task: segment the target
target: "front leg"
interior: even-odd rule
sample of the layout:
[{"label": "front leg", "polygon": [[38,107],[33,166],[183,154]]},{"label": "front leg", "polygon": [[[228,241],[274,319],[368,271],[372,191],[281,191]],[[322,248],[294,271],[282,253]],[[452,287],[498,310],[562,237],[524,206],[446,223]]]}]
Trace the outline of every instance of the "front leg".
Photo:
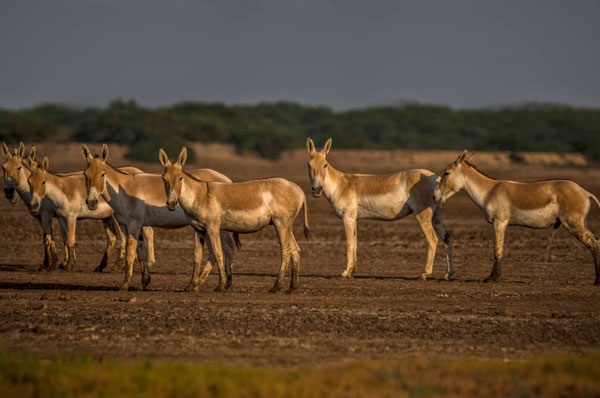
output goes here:
[{"label": "front leg", "polygon": [[[203,284],[206,278],[210,272],[212,265],[208,268],[208,272],[204,272],[202,274],[203,278],[201,280],[200,274],[200,270],[202,259],[203,252],[204,232],[194,229],[194,247],[193,268],[192,277],[188,285],[184,290],[187,292],[191,291],[198,292],[200,284],[200,279]],[[207,267],[205,267],[205,271]]]},{"label": "front leg", "polygon": [[66,219],[62,217],[57,217],[58,222],[62,239],[64,252],[64,258],[62,263],[57,267],[60,269],[64,269],[67,264],[69,259],[68,242],[68,224]]},{"label": "front leg", "polygon": [[227,284],[227,280],[224,263],[221,243],[220,234],[220,225],[207,225],[207,233],[209,244],[212,248],[213,253],[218,267],[219,275],[219,284],[215,290],[215,291],[220,292],[224,292]]},{"label": "front leg", "polygon": [[502,272],[501,268],[501,264],[503,256],[503,251],[505,232],[507,226],[509,221],[501,221],[495,218],[493,222],[495,237],[494,260],[493,268],[491,273],[488,277],[484,279],[484,282],[491,282],[495,281],[500,277]]},{"label": "front leg", "polygon": [[345,229],[347,250],[347,263],[345,271],[339,276],[345,278],[351,278],[356,269],[357,249],[357,220],[355,216],[344,215],[343,221]]},{"label": "front leg", "polygon": [[[52,215],[47,211],[43,211],[38,219],[43,232],[43,242],[45,251],[44,260],[44,266],[46,270],[54,270],[58,267],[58,263],[59,259],[56,251],[56,247],[53,240],[52,227]],[[41,266],[39,270],[43,270]]]},{"label": "front leg", "polygon": [[66,271],[72,271],[75,265],[76,260],[75,253],[75,243],[76,225],[77,217],[72,217],[67,220],[67,245],[69,258],[65,268]]},{"label": "front leg", "polygon": [[124,281],[119,290],[128,290],[132,277],[133,272],[133,268],[134,262],[136,258],[137,244],[138,244],[137,237],[139,236],[140,228],[131,228],[127,227],[127,244],[126,259],[125,276]]}]

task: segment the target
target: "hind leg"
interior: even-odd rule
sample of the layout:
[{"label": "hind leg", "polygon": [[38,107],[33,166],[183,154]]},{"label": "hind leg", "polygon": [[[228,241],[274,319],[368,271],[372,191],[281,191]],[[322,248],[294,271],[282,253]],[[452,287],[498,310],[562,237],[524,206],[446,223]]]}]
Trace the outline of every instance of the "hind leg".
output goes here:
[{"label": "hind leg", "polygon": [[450,280],[455,271],[454,269],[452,249],[452,242],[451,237],[444,225],[442,217],[442,206],[435,208],[432,220],[433,226],[437,235],[442,241],[445,247],[447,266],[447,272],[443,279]]},{"label": "hind leg", "polygon": [[103,228],[104,228],[107,240],[105,251],[102,259],[100,263],[94,270],[94,272],[103,272],[103,271],[109,263],[110,261],[111,254],[116,242],[116,232],[114,218],[113,220],[112,216],[107,218],[102,219]]},{"label": "hind leg", "polygon": [[[151,281],[151,270],[155,263],[154,252],[154,232],[152,228],[147,226],[142,228],[141,233],[142,233],[141,252],[141,257],[139,250],[138,252],[138,260],[142,267],[142,289],[145,290]],[[138,243],[138,250],[140,246]]]},{"label": "hind leg", "polygon": [[438,238],[433,227],[432,220],[432,211],[431,207],[425,209],[420,213],[415,215],[423,232],[427,241],[428,248],[426,264],[425,271],[421,276],[421,280],[426,280],[428,276],[432,274],[433,269],[433,265],[435,257],[436,247],[437,249]]},{"label": "hind leg", "polygon": [[299,277],[300,259],[300,255],[301,251],[296,241],[292,230],[290,233],[291,249],[290,247],[291,253],[291,263],[292,267],[291,272],[291,280],[289,288],[286,292],[288,294],[292,293],[294,290],[298,289],[299,285]]},{"label": "hind leg", "polygon": [[600,243],[593,233],[587,228],[583,217],[569,217],[565,220],[560,219],[562,223],[571,234],[588,248],[592,254],[594,261],[596,275],[594,285],[600,285]]},{"label": "hind leg", "polygon": [[[200,272],[200,268],[202,260],[203,252],[203,248],[204,240],[205,236],[203,232],[198,230],[194,229],[194,247],[193,268],[192,277],[189,283],[184,290],[187,292],[192,291],[197,292],[199,288],[200,284],[200,279],[202,280],[202,284],[205,282],[206,278],[210,272],[212,265],[211,265],[203,279],[201,279]],[[211,250],[209,247],[209,251]],[[205,268],[206,271],[206,265]]]},{"label": "hind leg", "polygon": [[505,231],[509,221],[501,221],[495,218],[493,222],[495,238],[494,259],[494,263],[493,268],[491,273],[488,277],[484,279],[484,283],[496,281],[502,274],[501,265],[502,260],[503,256],[503,250],[505,234]]},{"label": "hind leg", "polygon": [[292,226],[284,226],[281,222],[273,220],[273,224],[276,230],[281,250],[281,261],[280,270],[278,275],[273,286],[269,291],[269,293],[274,293],[278,292],[281,288],[282,283],[284,278],[287,267],[291,260],[291,255],[295,248],[293,250],[290,246],[289,230],[288,229]]},{"label": "hind leg", "polygon": [[119,239],[120,243],[119,253],[115,261],[109,271],[114,271],[121,270],[125,269],[126,265],[127,238],[127,237],[123,231],[125,230],[125,226],[118,223],[115,218],[116,235]]}]

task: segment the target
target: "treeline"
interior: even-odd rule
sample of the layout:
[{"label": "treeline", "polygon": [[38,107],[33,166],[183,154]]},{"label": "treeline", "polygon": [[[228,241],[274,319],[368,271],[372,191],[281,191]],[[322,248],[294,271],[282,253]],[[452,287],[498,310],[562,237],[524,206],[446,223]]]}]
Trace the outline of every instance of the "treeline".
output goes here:
[{"label": "treeline", "polygon": [[375,107],[339,112],[326,107],[305,106],[289,102],[265,103],[254,105],[233,106],[195,102],[183,102],[169,107],[149,108],[138,105],[135,101],[119,100],[112,101],[107,107],[78,108],[55,104],[45,104],[21,110],[0,109],[0,139],[10,143],[22,140],[27,142],[52,141],[110,142],[128,145],[130,149],[127,156],[131,159],[156,162],[160,146],[175,154],[185,142],[212,142],[233,143],[239,152],[254,152],[266,158],[276,159],[285,150],[302,146],[309,135],[320,145],[329,137],[333,137],[335,148],[397,149],[444,149],[501,150],[514,152],[529,151],[580,152],[593,161],[600,161],[600,109],[580,108],[549,104],[532,104],[494,109],[480,109],[458,110],[447,107],[416,104],[388,107]]}]

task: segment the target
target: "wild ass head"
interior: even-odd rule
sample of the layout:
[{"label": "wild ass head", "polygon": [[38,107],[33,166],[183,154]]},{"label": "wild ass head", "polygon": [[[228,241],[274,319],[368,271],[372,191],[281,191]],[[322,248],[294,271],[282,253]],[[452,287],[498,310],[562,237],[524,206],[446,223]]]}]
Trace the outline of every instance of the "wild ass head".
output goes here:
[{"label": "wild ass head", "polygon": [[46,194],[46,184],[47,174],[49,167],[49,161],[46,155],[40,164],[31,163],[30,166],[31,173],[28,179],[31,195],[31,201],[30,206],[33,214],[38,214],[40,210],[42,201]]},{"label": "wild ass head", "polygon": [[437,187],[434,191],[433,199],[436,204],[443,204],[448,199],[463,188],[465,185],[465,177],[464,172],[467,166],[466,161],[466,157],[469,151],[465,149],[457,158],[454,162],[450,163],[447,167]]},{"label": "wild ass head", "polygon": [[307,150],[310,157],[308,161],[308,171],[311,184],[311,189],[313,197],[317,198],[320,197],[323,191],[323,182],[326,177],[328,164],[326,157],[331,148],[332,142],[331,138],[328,139],[321,150],[316,150],[315,145],[310,136],[307,140]]},{"label": "wild ass head", "polygon": [[178,199],[181,193],[183,177],[183,170],[182,168],[187,158],[187,150],[185,145],[181,150],[176,162],[172,163],[169,159],[165,151],[161,148],[159,152],[159,159],[164,168],[162,176],[167,196],[167,206],[169,210],[174,211],[178,205]]},{"label": "wild ass head", "polygon": [[82,153],[87,162],[86,168],[84,172],[86,183],[87,194],[86,203],[90,210],[96,210],[98,206],[99,197],[105,193],[106,187],[105,176],[106,166],[106,162],[109,152],[108,146],[105,144],[102,145],[100,156],[93,156],[88,147],[84,144],[82,144]]},{"label": "wild ass head", "polygon": [[[23,162],[25,158],[25,145],[20,141],[18,149],[14,149],[12,154],[7,145],[3,141],[2,145],[2,149],[5,159],[5,161],[2,166],[4,183],[4,193],[7,199],[13,204],[17,203],[18,197],[16,193],[16,188],[20,186],[26,186],[27,175]],[[32,149],[34,152],[34,158],[35,156],[35,150],[33,146]]]}]

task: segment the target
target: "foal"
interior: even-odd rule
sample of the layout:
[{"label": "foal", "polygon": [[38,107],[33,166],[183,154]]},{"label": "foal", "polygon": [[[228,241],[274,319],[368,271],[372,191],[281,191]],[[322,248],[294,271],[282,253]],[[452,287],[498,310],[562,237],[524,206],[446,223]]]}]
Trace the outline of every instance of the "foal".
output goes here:
[{"label": "foal", "polygon": [[600,244],[594,235],[587,227],[585,221],[590,208],[590,199],[600,206],[598,198],[571,180],[550,180],[527,183],[493,179],[484,175],[465,159],[469,151],[465,150],[456,160],[447,167],[440,183],[434,194],[435,202],[442,204],[460,190],[464,190],[475,203],[482,210],[487,221],[493,224],[495,236],[494,261],[492,272],[483,282],[496,281],[501,275],[501,268],[505,231],[508,225],[515,225],[539,229],[552,227],[558,228],[561,224],[576,238],[590,250],[594,258],[596,275],[595,284],[600,284]]},{"label": "foal", "polygon": [[333,207],[336,215],[343,220],[346,235],[347,253],[347,265],[341,277],[351,277],[356,270],[357,252],[357,219],[369,219],[391,221],[401,219],[411,214],[415,215],[428,243],[428,250],[425,271],[420,277],[424,280],[432,273],[438,237],[442,239],[446,248],[447,272],[444,278],[448,281],[454,272],[451,238],[443,223],[441,209],[433,203],[432,194],[439,180],[438,176],[426,169],[413,169],[382,175],[355,174],[345,173],[337,170],[325,159],[331,148],[332,141],[330,137],[321,150],[316,150],[312,138],[307,138],[307,148],[309,156],[308,168],[313,197],[317,198],[324,194]]},{"label": "foal", "polygon": [[205,181],[196,178],[182,169],[187,157],[187,149],[183,147],[175,163],[171,162],[164,150],[160,150],[159,157],[164,169],[162,176],[167,197],[168,210],[176,211],[178,204],[193,218],[192,225],[196,231],[206,231],[216,259],[219,270],[219,284],[215,291],[224,291],[226,282],[221,246],[218,238],[220,230],[242,233],[256,232],[271,224],[276,228],[281,248],[281,264],[279,274],[270,292],[274,293],[280,290],[287,266],[291,261],[292,267],[291,272],[292,276],[288,294],[298,288],[300,250],[293,233],[293,223],[302,208],[304,209],[304,233],[307,238],[309,230],[305,195],[299,186],[282,178],[269,178],[229,184]]},{"label": "foal", "polygon": [[[87,165],[84,173],[86,180],[87,197],[86,202],[89,209],[93,210],[98,207],[100,198],[104,199],[114,211],[114,215],[128,237],[125,276],[121,289],[126,291],[131,281],[135,256],[141,229],[146,226],[174,229],[189,226],[192,220],[182,209],[174,212],[167,210],[167,199],[162,178],[158,174],[141,173],[133,175],[121,172],[106,162],[109,152],[108,146],[103,143],[100,156],[93,156],[86,145],[82,145],[82,153]],[[203,284],[210,272],[214,259],[209,245],[209,258],[200,276],[198,274],[202,259],[203,234],[194,234],[194,272],[186,291],[197,291],[200,284]],[[225,249],[225,265],[228,276],[228,286],[231,282],[231,264],[233,260],[234,242],[229,234],[223,231],[218,240]],[[212,181],[231,182],[229,178],[222,174],[210,169],[196,169],[189,172],[196,177]],[[149,258],[149,267],[144,267],[141,286],[145,289],[150,282],[150,274],[145,270],[155,263],[153,258]]]}]

